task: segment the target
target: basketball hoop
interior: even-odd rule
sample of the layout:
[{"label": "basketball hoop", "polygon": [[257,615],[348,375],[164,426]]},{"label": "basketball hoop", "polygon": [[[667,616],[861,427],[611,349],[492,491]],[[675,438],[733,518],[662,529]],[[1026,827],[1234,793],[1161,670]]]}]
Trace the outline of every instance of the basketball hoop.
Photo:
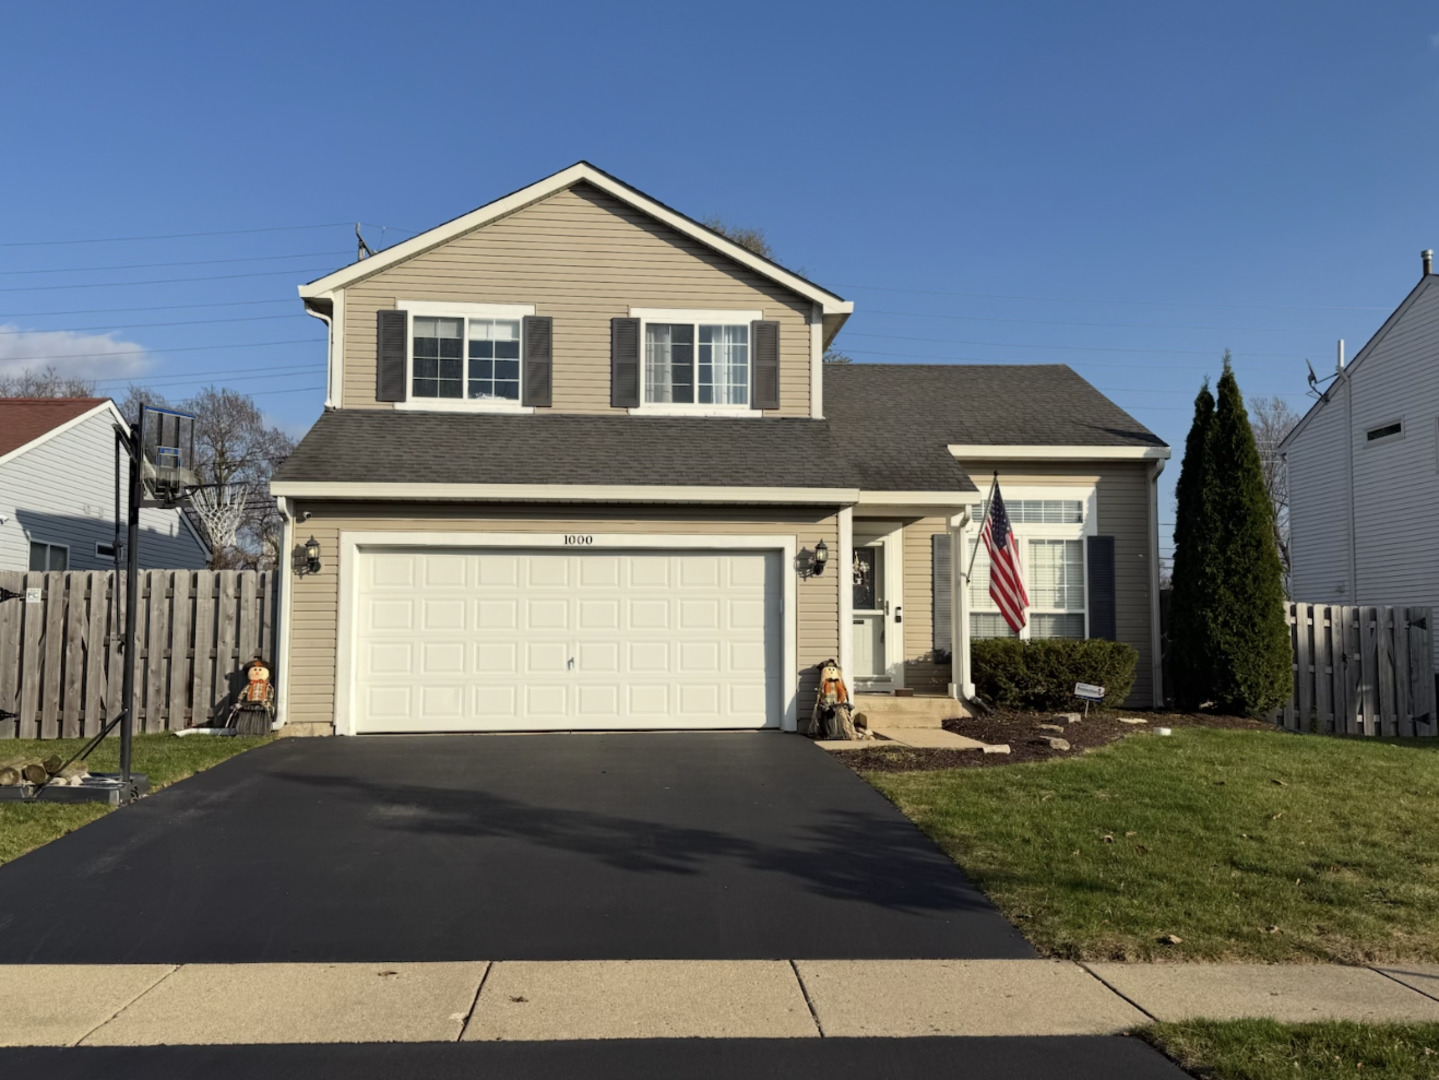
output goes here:
[{"label": "basketball hoop", "polygon": [[243,518],[247,497],[246,485],[237,483],[233,484],[202,486],[190,492],[191,506],[204,523],[214,544],[221,548],[235,546],[238,529]]}]

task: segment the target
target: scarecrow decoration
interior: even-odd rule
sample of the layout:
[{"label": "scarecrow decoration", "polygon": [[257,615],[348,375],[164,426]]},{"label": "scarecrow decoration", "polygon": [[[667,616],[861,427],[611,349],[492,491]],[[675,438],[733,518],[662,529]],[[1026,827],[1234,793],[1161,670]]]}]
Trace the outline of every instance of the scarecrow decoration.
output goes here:
[{"label": "scarecrow decoration", "polygon": [[836,660],[830,659],[819,665],[820,679],[815,705],[807,726],[803,732],[810,737],[829,740],[853,740],[865,737],[857,731],[853,718],[853,705],[846,687],[841,669]]},{"label": "scarecrow decoration", "polygon": [[236,728],[238,734],[269,734],[274,716],[275,689],[271,681],[271,671],[263,659],[257,656],[245,668],[247,681],[237,697],[224,726]]}]

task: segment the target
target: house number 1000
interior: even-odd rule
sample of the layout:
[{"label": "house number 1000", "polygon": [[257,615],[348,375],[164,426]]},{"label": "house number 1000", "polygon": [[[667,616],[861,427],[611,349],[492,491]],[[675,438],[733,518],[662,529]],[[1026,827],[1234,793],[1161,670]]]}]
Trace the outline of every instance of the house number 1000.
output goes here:
[{"label": "house number 1000", "polygon": [[568,534],[564,536],[563,541],[566,546],[587,546],[593,544],[594,537],[591,535],[582,535]]}]

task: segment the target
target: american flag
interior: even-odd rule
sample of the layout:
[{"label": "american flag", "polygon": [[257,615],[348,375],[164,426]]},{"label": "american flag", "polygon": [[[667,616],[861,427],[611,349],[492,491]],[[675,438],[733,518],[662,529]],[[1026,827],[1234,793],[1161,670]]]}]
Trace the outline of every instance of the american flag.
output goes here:
[{"label": "american flag", "polygon": [[980,536],[990,557],[990,594],[1010,628],[1017,634],[1026,625],[1029,600],[1025,587],[1018,540],[1014,535],[996,478],[988,513],[982,525]]}]

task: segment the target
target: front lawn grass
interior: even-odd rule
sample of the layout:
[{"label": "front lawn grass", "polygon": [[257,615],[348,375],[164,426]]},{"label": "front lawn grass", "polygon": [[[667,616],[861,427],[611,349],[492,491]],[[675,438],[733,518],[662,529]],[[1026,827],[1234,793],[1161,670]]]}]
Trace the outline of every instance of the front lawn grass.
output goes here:
[{"label": "front lawn grass", "polygon": [[[133,749],[133,770],[147,775],[152,791],[208,768],[236,754],[271,741],[271,737],[220,737],[192,736],[182,738],[167,734],[135,735]],[[103,816],[111,807],[96,803],[32,803],[0,802],[0,865]],[[0,740],[0,756],[7,757],[30,753],[43,758],[56,753],[67,758],[83,746],[85,739],[61,740]],[[94,772],[116,772],[119,767],[119,739],[109,738],[92,753],[88,763]]]},{"label": "front lawn grass", "polygon": [[1380,741],[1289,735],[1281,732],[1176,728],[1172,737],[1142,734],[1074,758],[1001,768],[862,774],[934,838],[1044,953],[1073,959],[1307,961],[1439,960],[1439,740]]},{"label": "front lawn grass", "polygon": [[1419,1080],[1439,1076],[1439,1024],[1380,1025],[1343,1022],[1284,1024],[1268,1020],[1242,1020],[1234,1021],[1200,1021],[1152,1025],[1137,1032],[1192,1074],[1212,1080],[1331,1080],[1335,1078],[1381,1080]]}]

